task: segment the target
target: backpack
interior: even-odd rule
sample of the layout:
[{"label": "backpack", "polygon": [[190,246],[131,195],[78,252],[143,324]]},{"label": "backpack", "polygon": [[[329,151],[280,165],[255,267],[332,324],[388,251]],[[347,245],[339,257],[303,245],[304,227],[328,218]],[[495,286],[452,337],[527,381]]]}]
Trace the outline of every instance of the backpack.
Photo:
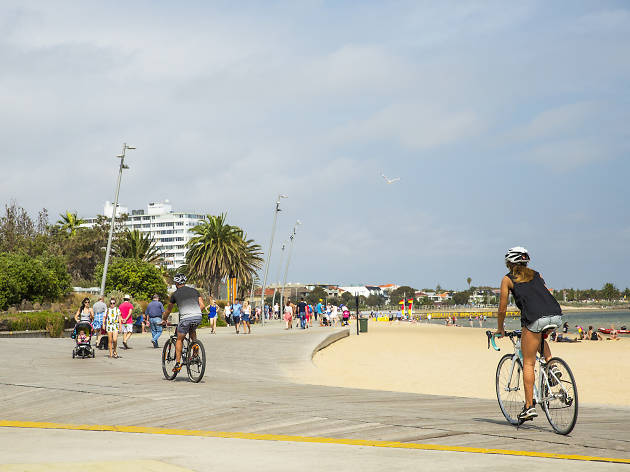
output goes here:
[{"label": "backpack", "polygon": [[97,346],[99,350],[108,349],[108,337],[106,336],[102,336]]}]

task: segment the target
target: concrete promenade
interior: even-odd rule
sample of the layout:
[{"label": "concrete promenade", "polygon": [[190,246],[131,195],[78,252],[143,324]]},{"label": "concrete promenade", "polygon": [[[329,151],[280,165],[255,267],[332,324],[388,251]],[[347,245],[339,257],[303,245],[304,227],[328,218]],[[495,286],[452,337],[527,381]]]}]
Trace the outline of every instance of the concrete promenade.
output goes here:
[{"label": "concrete promenade", "polygon": [[[534,422],[517,430],[505,423],[496,401],[295,384],[288,374],[297,369],[315,369],[311,361],[312,350],[335,331],[325,328],[284,331],[278,323],[252,327],[253,334],[236,336],[230,328],[219,329],[217,335],[200,332],[209,358],[206,375],[200,384],[191,384],[183,371],[174,383],[162,379],[160,351],[151,348],[148,335],[133,335],[130,351],[119,350],[122,359],[106,359],[104,351],[97,351],[96,359],[71,359],[73,341],[69,339],[0,339],[0,420],[92,425],[124,425],[174,429],[387,441],[406,444],[428,444],[455,447],[483,448],[630,459],[630,409],[582,405],[576,430],[568,437],[555,435],[543,415]],[[237,439],[191,437],[105,432],[69,431],[0,427],[0,464],[57,461],[100,460],[89,453],[103,441],[130,451],[126,457],[114,456],[111,460],[157,460],[156,464],[143,466],[145,470],[212,470],[209,464],[237,470],[294,470],[297,465],[306,470],[325,468],[377,470],[377,466],[405,470],[423,464],[441,463],[452,468],[534,464],[544,470],[558,467],[558,459],[554,459],[347,445]],[[629,470],[626,465],[570,461],[571,468],[622,468]],[[195,443],[199,461],[190,461],[183,452]],[[80,458],[73,456],[71,443],[84,445]],[[62,455],[54,445],[69,444]],[[25,470],[4,465],[0,470]],[[316,462],[304,463],[306,457]]]}]

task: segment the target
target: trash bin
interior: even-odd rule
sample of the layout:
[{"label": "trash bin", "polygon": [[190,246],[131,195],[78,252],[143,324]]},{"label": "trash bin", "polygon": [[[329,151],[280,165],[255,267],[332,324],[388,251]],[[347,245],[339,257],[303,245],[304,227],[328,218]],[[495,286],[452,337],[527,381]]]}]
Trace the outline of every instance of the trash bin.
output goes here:
[{"label": "trash bin", "polygon": [[366,318],[359,318],[359,331],[360,333],[364,333],[368,332],[368,319]]}]

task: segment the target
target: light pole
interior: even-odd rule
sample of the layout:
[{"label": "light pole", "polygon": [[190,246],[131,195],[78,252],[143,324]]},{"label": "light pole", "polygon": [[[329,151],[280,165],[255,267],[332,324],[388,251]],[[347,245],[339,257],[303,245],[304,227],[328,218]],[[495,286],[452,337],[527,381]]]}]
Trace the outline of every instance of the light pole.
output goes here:
[{"label": "light pole", "polygon": [[282,289],[281,296],[281,306],[284,302],[284,294],[289,266],[292,253],[294,239],[296,234],[297,226],[301,224],[300,220],[297,220],[292,232],[289,238],[290,240],[290,245],[289,250],[284,276]]},{"label": "light pole", "polygon": [[[277,290],[277,285],[279,285],[281,274],[282,264],[284,257],[284,251],[287,243],[286,241],[282,243],[281,252],[281,256],[280,263],[278,267],[278,275],[276,279],[277,283],[275,288],[274,289],[273,297],[272,300],[271,308],[272,310],[275,305],[275,301]],[[280,312],[282,312],[282,307],[280,307]]]},{"label": "light pole", "polygon": [[122,153],[115,157],[120,158],[120,163],[116,189],[113,210],[112,208],[112,213],[109,233],[102,278],[101,284],[100,295],[104,295],[106,280],[108,266],[111,249],[115,218],[118,205],[118,201],[121,179],[123,169],[130,169],[124,162],[126,154],[126,150],[132,150],[137,149],[133,146],[129,146],[127,143],[123,143]]},{"label": "light pole", "polygon": [[[279,194],[276,202],[272,227],[270,243],[266,261],[263,282],[261,292],[261,309],[264,314],[264,304],[265,292],[268,274],[271,254],[273,245],[274,238],[277,219],[278,213],[281,211],[280,206],[280,200],[283,198],[287,198],[287,195]],[[263,315],[263,326],[265,322]]]}]

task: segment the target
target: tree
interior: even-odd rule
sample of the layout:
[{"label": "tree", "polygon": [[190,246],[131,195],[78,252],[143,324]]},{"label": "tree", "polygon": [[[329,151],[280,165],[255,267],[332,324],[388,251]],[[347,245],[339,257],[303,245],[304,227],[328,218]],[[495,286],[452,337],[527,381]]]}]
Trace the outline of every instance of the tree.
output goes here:
[{"label": "tree", "polygon": [[469,286],[469,291],[471,287],[472,278],[471,277],[467,277],[467,282]]},{"label": "tree", "polygon": [[606,283],[603,287],[601,291],[601,298],[605,299],[606,300],[618,300],[621,296],[620,291],[616,288],[614,284],[610,283]]},{"label": "tree", "polygon": [[341,303],[345,305],[350,306],[354,305],[355,301],[355,297],[352,293],[348,292],[343,292],[340,297],[340,299]]},{"label": "tree", "polygon": [[97,265],[104,263],[105,252],[105,248],[107,244],[107,232],[103,226],[96,226],[92,228],[83,228],[72,237],[65,237],[62,241],[62,248],[68,270],[73,280],[79,283],[96,283],[99,279],[94,276]]},{"label": "tree", "polygon": [[188,249],[186,260],[188,274],[195,280],[207,287],[210,292],[216,296],[220,281],[230,276],[237,276],[241,290],[250,286],[256,271],[262,266],[263,260],[260,246],[246,236],[241,228],[227,224],[225,213],[217,216],[206,215],[200,224],[194,227],[191,231],[196,235],[187,243]]},{"label": "tree", "polygon": [[[115,291],[120,291],[131,294],[135,298],[143,300],[148,300],[155,294],[159,294],[164,300],[167,295],[167,286],[160,269],[149,263],[136,259],[130,259],[114,258],[108,268],[105,288],[107,292]],[[101,279],[103,271],[103,266],[101,263],[96,270],[96,278]]]},{"label": "tree", "polygon": [[380,307],[384,306],[385,302],[385,298],[383,295],[373,294],[369,296],[368,296],[366,300],[366,305],[372,307]]},{"label": "tree", "polygon": [[160,262],[162,258],[159,249],[157,248],[155,239],[148,233],[144,233],[136,229],[130,231],[128,229],[118,236],[114,249],[115,256],[123,258],[129,258],[151,263],[156,263]]},{"label": "tree", "polygon": [[10,305],[19,304],[22,300],[37,301],[54,301],[68,293],[70,286],[70,277],[61,258],[54,256],[42,256],[35,258],[23,253],[0,253],[0,309],[5,309]]},{"label": "tree", "polygon": [[57,225],[59,226],[61,230],[67,233],[72,236],[75,235],[80,225],[85,223],[85,220],[78,217],[76,212],[65,211],[65,214],[61,213],[60,216],[61,218],[57,221]]},{"label": "tree", "polygon": [[458,305],[464,305],[468,303],[469,298],[473,291],[469,290],[465,291],[457,292],[453,294],[452,299],[453,297],[453,302]]},{"label": "tree", "polygon": [[402,286],[390,292],[390,305],[398,305],[399,301],[406,297],[407,298],[414,298],[415,300],[415,295],[416,289],[409,286]]},{"label": "tree", "polygon": [[323,287],[315,286],[311,292],[307,295],[306,300],[309,304],[317,304],[320,300],[326,300],[328,295],[325,289],[321,288]]}]

